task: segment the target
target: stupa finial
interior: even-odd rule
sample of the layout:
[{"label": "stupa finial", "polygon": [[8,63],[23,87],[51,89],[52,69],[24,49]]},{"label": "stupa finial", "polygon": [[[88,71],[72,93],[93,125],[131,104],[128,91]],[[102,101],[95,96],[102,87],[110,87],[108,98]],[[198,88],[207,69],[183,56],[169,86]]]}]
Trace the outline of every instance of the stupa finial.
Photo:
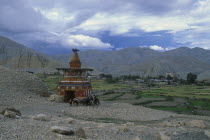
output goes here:
[{"label": "stupa finial", "polygon": [[78,52],[79,50],[75,48],[73,48],[72,51],[74,52]]}]

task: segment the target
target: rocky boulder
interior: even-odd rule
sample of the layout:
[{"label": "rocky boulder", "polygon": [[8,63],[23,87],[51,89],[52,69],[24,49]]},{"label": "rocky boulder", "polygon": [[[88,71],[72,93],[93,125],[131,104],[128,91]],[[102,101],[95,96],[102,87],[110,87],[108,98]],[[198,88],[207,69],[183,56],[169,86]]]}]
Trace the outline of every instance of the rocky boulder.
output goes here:
[{"label": "rocky boulder", "polygon": [[12,118],[16,118],[16,113],[12,111],[6,110],[4,114],[4,117]]},{"label": "rocky boulder", "polygon": [[0,114],[0,119],[3,119],[4,117],[4,115]]},{"label": "rocky boulder", "polygon": [[130,140],[142,140],[138,137],[133,137],[135,138],[131,138]]},{"label": "rocky boulder", "polygon": [[71,118],[68,118],[64,121],[66,122],[70,124],[71,124],[75,123],[75,120]]},{"label": "rocky boulder", "polygon": [[64,96],[54,95],[50,95],[49,99],[47,100],[49,101],[62,102],[64,101]]},{"label": "rocky boulder", "polygon": [[206,126],[203,120],[192,120],[190,121],[186,124],[190,127],[196,127],[201,128],[205,128]]},{"label": "rocky boulder", "polygon": [[171,137],[166,134],[166,132],[160,131],[158,135],[158,136],[160,139],[161,140],[171,140]]},{"label": "rocky boulder", "polygon": [[177,127],[184,126],[187,124],[184,122],[179,121],[175,122],[165,121],[159,125],[162,125],[160,126],[167,127]]},{"label": "rocky boulder", "polygon": [[50,121],[51,120],[51,116],[48,116],[44,114],[39,114],[36,116],[35,116],[31,118],[35,120],[46,121]]},{"label": "rocky boulder", "polygon": [[204,133],[210,140],[210,130],[205,130]]},{"label": "rocky boulder", "polygon": [[123,125],[119,127],[119,130],[122,132],[128,132],[129,130],[128,126],[124,125]]},{"label": "rocky boulder", "polygon": [[65,135],[74,135],[74,132],[71,128],[67,127],[56,126],[52,126],[50,130],[53,132]]},{"label": "rocky boulder", "polygon": [[11,107],[12,108],[6,108],[1,111],[3,112],[0,112],[1,114],[5,114],[6,110],[8,112],[9,111],[10,112],[14,112],[16,114],[14,115],[21,116],[21,112],[20,111],[16,109]]},{"label": "rocky boulder", "polygon": [[75,131],[75,134],[77,137],[86,139],[87,137],[83,128],[79,128],[79,129]]}]

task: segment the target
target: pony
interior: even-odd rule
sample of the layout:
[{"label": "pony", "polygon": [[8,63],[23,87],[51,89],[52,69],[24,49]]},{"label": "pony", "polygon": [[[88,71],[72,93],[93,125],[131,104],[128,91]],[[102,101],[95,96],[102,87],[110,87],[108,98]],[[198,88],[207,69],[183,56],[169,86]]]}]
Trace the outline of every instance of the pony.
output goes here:
[{"label": "pony", "polygon": [[98,105],[96,106],[100,105],[100,102],[98,98],[94,95],[93,97],[93,101],[94,105]]},{"label": "pony", "polygon": [[98,105],[96,106],[100,105],[100,102],[98,98],[94,95],[94,96],[87,97],[83,97],[82,99],[82,97],[78,97],[73,99],[71,99],[70,98],[69,103],[71,107],[73,104],[76,104],[77,107],[80,103],[81,104],[88,106],[93,105]]},{"label": "pony", "polygon": [[71,107],[74,103],[75,104],[78,106],[81,102],[82,104],[82,99],[78,98],[73,98],[75,99],[70,99],[69,103]]}]

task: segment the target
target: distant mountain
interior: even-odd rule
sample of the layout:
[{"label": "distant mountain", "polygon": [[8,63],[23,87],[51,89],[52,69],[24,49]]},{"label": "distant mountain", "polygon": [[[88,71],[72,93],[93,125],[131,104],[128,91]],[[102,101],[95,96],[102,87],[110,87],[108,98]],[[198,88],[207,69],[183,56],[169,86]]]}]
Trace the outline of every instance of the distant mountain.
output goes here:
[{"label": "distant mountain", "polygon": [[[186,73],[192,72],[198,74],[202,74],[201,77],[205,77],[210,69],[210,50],[207,50],[199,48],[195,48],[191,49],[186,47],[182,47],[164,52],[160,52],[147,48],[134,47],[132,48],[127,48],[120,50],[111,51],[93,50],[83,51],[79,52],[83,67],[87,66],[95,68],[95,73],[103,73],[112,74],[117,76],[122,75],[133,75],[150,76],[165,75],[166,73],[173,72],[178,74],[182,77],[186,77]],[[52,56],[45,55],[9,39],[0,35],[0,65],[2,65],[9,68],[28,71],[41,72],[51,72],[56,71],[55,67],[68,66],[72,53],[67,54],[63,54]]]},{"label": "distant mountain", "polygon": [[198,75],[198,80],[201,81],[205,81],[210,82],[210,70],[203,72]]},{"label": "distant mountain", "polygon": [[195,47],[197,48],[191,48],[193,49],[186,47],[181,47],[179,48],[165,52],[164,54],[170,56],[190,56],[195,58],[203,62],[210,64],[210,50],[206,50],[201,48]]},{"label": "distant mountain", "polygon": [[14,41],[2,36],[0,36],[0,65],[2,65],[8,68],[20,70],[30,71],[39,72],[43,71],[50,72],[55,71],[55,68],[61,65],[63,65],[63,63],[59,63],[58,61],[54,60],[48,56],[44,54],[38,52],[26,47],[25,46]]},{"label": "distant mountain", "polygon": [[[197,48],[189,49],[191,48],[184,47],[164,52],[158,52],[148,48],[142,48],[138,47],[136,48],[126,48],[121,50],[115,51],[103,51],[95,50],[83,51],[79,52],[80,57],[83,64],[88,66],[93,67],[99,71],[104,73],[116,75],[131,74],[135,75],[137,74],[143,76],[151,76],[164,75],[169,72],[173,72],[178,74],[182,77],[186,77],[187,73],[191,72],[199,74],[205,71],[210,70],[210,51],[205,49]],[[58,60],[68,62],[71,54],[63,54],[61,55],[57,55],[54,57]]]}]

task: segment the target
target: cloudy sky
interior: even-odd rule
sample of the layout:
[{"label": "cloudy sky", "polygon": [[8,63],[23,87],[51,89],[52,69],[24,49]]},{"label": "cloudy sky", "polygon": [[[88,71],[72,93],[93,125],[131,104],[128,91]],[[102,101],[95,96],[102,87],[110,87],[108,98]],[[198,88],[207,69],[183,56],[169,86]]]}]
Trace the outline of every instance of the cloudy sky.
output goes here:
[{"label": "cloudy sky", "polygon": [[210,0],[0,0],[0,35],[8,37],[37,50],[45,52],[50,51],[65,50],[70,48],[115,50],[127,47],[147,47],[156,50],[163,51],[183,46],[191,47],[199,47],[207,49],[210,49]]}]

